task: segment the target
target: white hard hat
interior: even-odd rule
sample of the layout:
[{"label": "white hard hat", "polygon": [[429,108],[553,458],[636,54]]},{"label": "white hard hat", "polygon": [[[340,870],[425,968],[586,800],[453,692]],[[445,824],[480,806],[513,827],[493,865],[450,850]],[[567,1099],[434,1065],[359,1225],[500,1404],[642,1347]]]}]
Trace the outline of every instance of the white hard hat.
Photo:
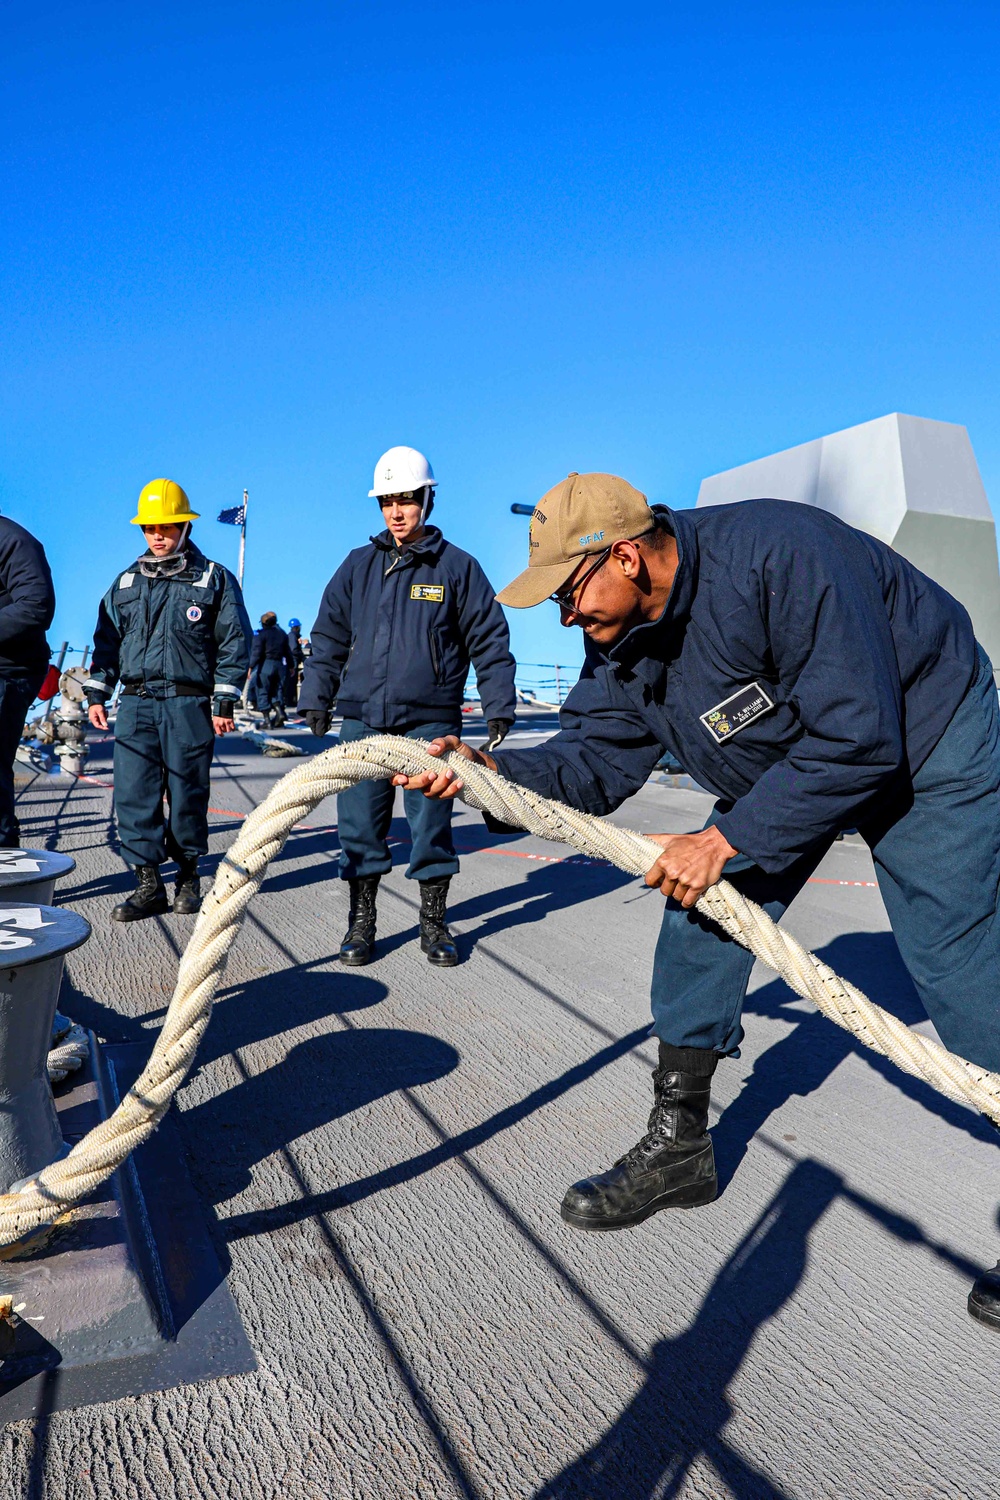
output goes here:
[{"label": "white hard hat", "polygon": [[384,453],[376,465],[372,488],[369,492],[369,497],[374,498],[420,491],[426,487],[434,488],[437,483],[429,462],[423,454],[413,448],[405,446],[395,446]]}]

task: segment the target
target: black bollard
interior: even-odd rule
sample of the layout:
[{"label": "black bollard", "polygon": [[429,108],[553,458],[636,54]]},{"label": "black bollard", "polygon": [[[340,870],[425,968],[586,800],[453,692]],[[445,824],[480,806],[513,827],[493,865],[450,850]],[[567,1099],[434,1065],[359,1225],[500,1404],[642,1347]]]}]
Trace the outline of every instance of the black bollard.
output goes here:
[{"label": "black bollard", "polygon": [[[204,1214],[186,1172],[181,1145],[170,1117],[93,1195],[60,1216],[53,1225],[0,1250],[0,1426],[61,1409],[251,1370],[257,1366],[204,1222]],[[150,1042],[101,1046],[91,1032],[89,1059],[53,1095],[45,1067],[65,954],[88,939],[91,926],[74,912],[40,904],[8,902],[0,890],[0,1191],[18,1186],[107,1120],[144,1067]],[[41,851],[10,851],[29,855],[41,868],[17,873],[44,878],[46,855]]]},{"label": "black bollard", "polygon": [[77,863],[70,856],[48,850],[19,848],[15,849],[0,849],[0,901],[11,901],[52,905],[55,882],[75,869]]},{"label": "black bollard", "polygon": [[4,1191],[63,1155],[64,1147],[46,1064],[66,953],[83,944],[91,934],[90,923],[74,912],[45,905],[7,901],[0,891],[0,1190]]}]

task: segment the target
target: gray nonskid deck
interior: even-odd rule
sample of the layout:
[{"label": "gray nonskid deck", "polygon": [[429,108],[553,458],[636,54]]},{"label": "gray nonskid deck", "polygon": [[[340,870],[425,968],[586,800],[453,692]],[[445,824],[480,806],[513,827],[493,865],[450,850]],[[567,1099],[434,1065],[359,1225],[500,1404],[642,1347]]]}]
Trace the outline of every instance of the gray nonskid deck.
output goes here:
[{"label": "gray nonskid deck", "polygon": [[[196,1070],[179,1099],[179,1125],[259,1368],[255,1373],[16,1424],[0,1436],[0,1467],[13,1495],[78,1500],[93,1497],[532,1497],[651,1500],[655,1497],[993,1497],[1000,1447],[991,1418],[1000,1341],[969,1321],[963,1307],[971,1276],[997,1256],[997,1137],[970,1115],[868,1055],[757,968],[742,1057],[719,1068],[715,1136],[726,1188],[716,1205],[611,1236],[582,1236],[560,1222],[557,1202],[569,1180],[608,1163],[639,1134],[649,1106],[648,976],[661,899],[617,872],[533,839],[497,840],[464,808],[456,824],[464,861],[452,908],[465,962],[453,971],[430,971],[415,942],[416,889],[397,864],[380,901],[380,960],[350,973],[334,961],[345,917],[331,802],[316,809],[275,862],[235,949]],[[60,897],[95,924],[92,943],[70,958],[62,1008],[111,1041],[153,1040],[193,918],[166,918],[122,928],[106,920],[126,881],[110,842],[108,764],[95,759],[91,782],[36,781],[20,799],[25,841],[60,847],[79,861]],[[787,920],[801,940],[907,1020],[919,1014],[893,945],[865,849],[849,839],[833,850]],[[270,761],[227,739],[213,777],[213,852],[228,847],[243,815],[294,762]],[[616,818],[650,832],[697,827],[710,803],[703,793],[652,781]],[[397,821],[398,859],[405,860],[405,823]]]}]

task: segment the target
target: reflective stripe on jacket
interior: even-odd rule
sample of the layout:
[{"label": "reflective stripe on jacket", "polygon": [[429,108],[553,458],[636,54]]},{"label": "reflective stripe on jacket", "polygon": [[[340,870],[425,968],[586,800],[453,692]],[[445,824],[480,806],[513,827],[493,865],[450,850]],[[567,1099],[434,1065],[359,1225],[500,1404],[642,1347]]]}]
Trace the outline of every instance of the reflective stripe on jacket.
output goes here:
[{"label": "reflective stripe on jacket", "polygon": [[248,669],[251,629],[237,580],[227,569],[207,559],[190,543],[187,549],[188,565],[182,573],[168,578],[149,578],[135,564],[118,577],[100,603],[88,692],[108,697],[119,679],[125,684],[142,688],[153,696],[166,697],[192,691],[219,699],[240,697]]}]

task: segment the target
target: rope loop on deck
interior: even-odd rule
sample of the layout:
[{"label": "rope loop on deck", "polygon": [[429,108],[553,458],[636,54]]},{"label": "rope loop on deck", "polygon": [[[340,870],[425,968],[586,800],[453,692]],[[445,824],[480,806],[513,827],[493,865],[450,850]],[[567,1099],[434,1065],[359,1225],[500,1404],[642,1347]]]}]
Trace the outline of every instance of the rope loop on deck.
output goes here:
[{"label": "rope loop on deck", "polygon": [[[663,850],[641,835],[547,799],[461,757],[432,758],[427,742],[388,735],[376,735],[324,751],[284,776],[245,821],[236,840],[222,860],[180,964],[175,989],[159,1036],[145,1069],[111,1116],[74,1146],[68,1156],[46,1167],[19,1192],[0,1195],[0,1245],[6,1245],[49,1223],[95,1190],[158,1125],[191,1067],[211,1014],[213,999],[248,906],[292,829],[322,800],[362,781],[449,765],[463,779],[462,799],[471,806],[548,840],[569,844],[587,856],[608,862],[637,877],[646,874]],[[762,910],[723,880],[705,892],[696,908],[780,975],[790,988],[863,1043],[950,1098],[967,1103],[1000,1126],[1000,1077],[948,1052],[942,1045],[911,1030],[816,958]]]}]

